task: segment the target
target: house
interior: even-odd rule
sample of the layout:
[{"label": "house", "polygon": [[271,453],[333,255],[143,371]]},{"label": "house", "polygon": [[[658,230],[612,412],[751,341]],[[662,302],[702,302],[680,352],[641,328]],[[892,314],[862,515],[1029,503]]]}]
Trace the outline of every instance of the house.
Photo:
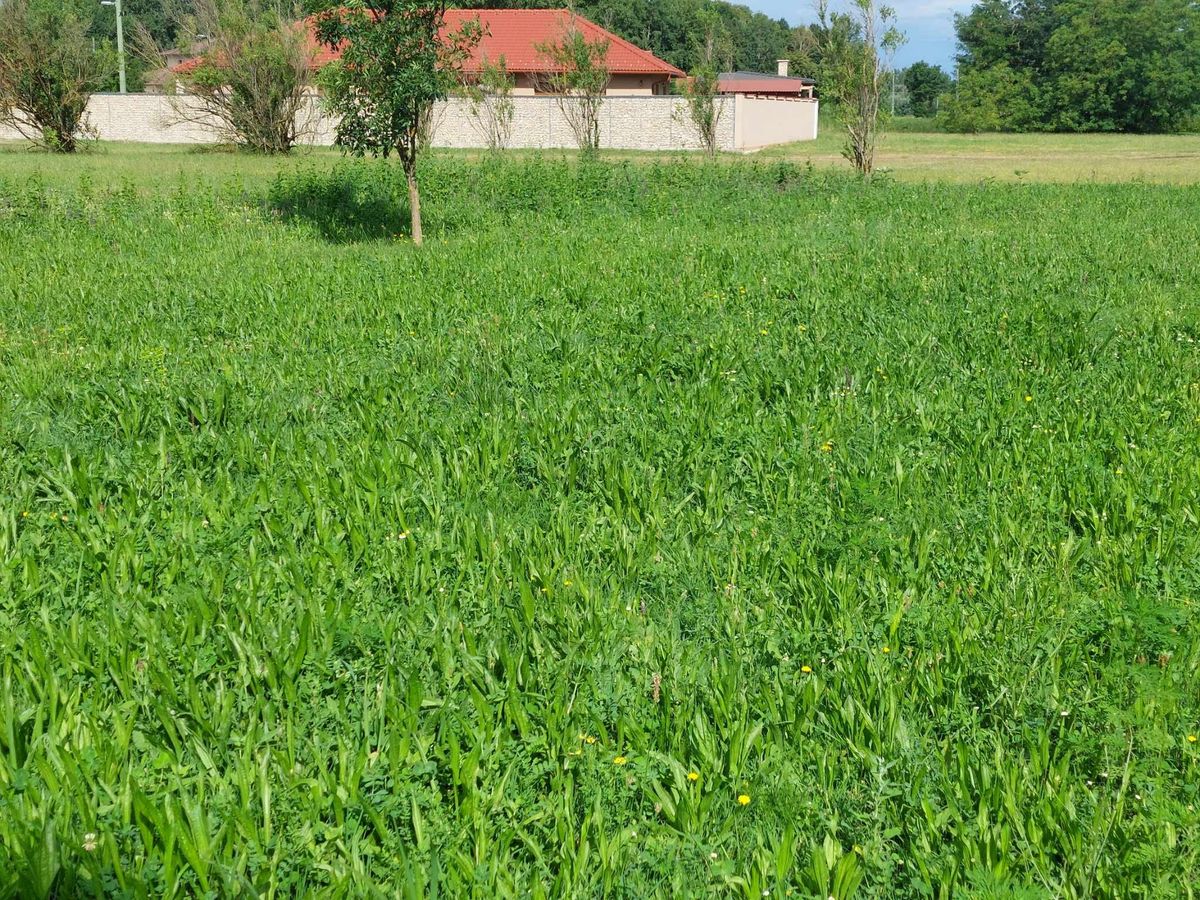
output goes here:
[{"label": "house", "polygon": [[163,67],[154,70],[147,74],[143,80],[143,89],[146,93],[155,94],[163,94],[166,90],[166,86],[181,65],[192,60],[209,51],[212,43],[207,40],[203,39],[195,42],[188,48],[171,48],[162,53]]},{"label": "house", "polygon": [[[578,31],[589,43],[605,42],[609,80],[599,120],[601,146],[635,150],[696,150],[704,147],[688,113],[688,99],[673,89],[673,82],[686,80],[684,71],[566,9],[454,9],[447,11],[443,39],[477,20],[481,36],[462,64],[462,73],[468,81],[481,75],[485,64],[502,60],[515,83],[504,146],[543,149],[577,147],[580,140],[571,119],[570,100],[554,94],[549,77],[558,71],[547,49]],[[721,150],[747,152],[782,143],[816,139],[818,131],[818,106],[810,79],[790,77],[784,61],[776,74],[733,72],[719,76],[719,125],[715,143]],[[469,149],[490,146],[494,134],[479,120],[490,109],[452,91],[451,96],[430,108],[430,139],[433,146]],[[313,87],[306,101],[304,142],[332,144],[337,136],[336,122],[323,112]],[[317,41],[316,19],[310,17],[295,24],[307,34],[310,68],[315,72],[337,60],[341,52]],[[185,73],[203,62],[196,56],[174,67],[175,73]]]},{"label": "house", "polygon": [[[480,22],[482,35],[463,65],[463,73],[468,79],[479,74],[485,61],[495,63],[502,59],[515,82],[514,96],[532,96],[549,92],[547,80],[555,71],[555,66],[543,48],[559,43],[575,28],[591,44],[602,40],[609,47],[605,61],[610,73],[607,96],[648,96],[669,94],[671,80],[686,77],[683,71],[592,22],[564,9],[453,9],[446,12],[444,34],[453,34],[472,21]],[[315,18],[304,19],[311,51],[310,67],[317,71],[337,59],[340,54],[319,42],[316,36]],[[183,74],[200,64],[198,57],[178,62],[171,70]]]},{"label": "house", "polygon": [[718,89],[721,94],[738,95],[780,99],[813,99],[815,82],[810,79],[789,76],[789,60],[779,60],[777,73],[773,74],[741,71],[737,72],[721,73],[718,77]]}]

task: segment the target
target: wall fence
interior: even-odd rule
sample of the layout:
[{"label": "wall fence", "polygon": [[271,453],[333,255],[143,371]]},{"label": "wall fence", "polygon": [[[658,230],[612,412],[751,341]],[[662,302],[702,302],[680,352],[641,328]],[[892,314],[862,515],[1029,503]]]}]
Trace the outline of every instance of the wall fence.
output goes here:
[{"label": "wall fence", "polygon": [[[88,122],[101,140],[153,143],[203,144],[219,142],[219,133],[212,123],[195,122],[175,105],[187,100],[152,94],[97,94],[92,97],[87,110]],[[683,98],[648,96],[614,96],[606,98],[601,109],[601,144],[602,148],[658,151],[702,149]],[[719,147],[726,151],[749,151],[776,144],[817,138],[818,101],[736,95],[719,98]],[[574,148],[574,134],[554,97],[515,96],[510,146],[516,148]],[[433,144],[440,147],[485,148],[486,136],[465,99],[453,98],[435,106]],[[303,143],[320,146],[333,144],[336,123],[323,113],[314,97],[301,114]],[[20,135],[0,127],[0,139],[18,139]]]}]

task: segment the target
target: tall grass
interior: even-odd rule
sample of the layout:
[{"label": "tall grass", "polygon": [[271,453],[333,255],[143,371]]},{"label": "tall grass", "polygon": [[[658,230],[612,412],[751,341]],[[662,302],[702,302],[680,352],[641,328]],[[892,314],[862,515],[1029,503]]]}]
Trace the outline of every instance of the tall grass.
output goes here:
[{"label": "tall grass", "polygon": [[403,239],[394,172],[370,165],[291,169],[268,189],[158,194],[8,183],[0,195],[0,894],[19,896],[789,896],[1184,896],[1200,879],[1199,732],[1200,445],[1200,191],[1142,186],[864,186],[790,167],[467,162],[440,159],[426,173],[432,242],[417,252]]}]

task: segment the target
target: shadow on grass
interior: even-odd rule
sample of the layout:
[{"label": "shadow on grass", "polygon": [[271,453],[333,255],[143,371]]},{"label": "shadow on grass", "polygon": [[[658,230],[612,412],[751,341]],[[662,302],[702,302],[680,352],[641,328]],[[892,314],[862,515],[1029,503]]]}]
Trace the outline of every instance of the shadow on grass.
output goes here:
[{"label": "shadow on grass", "polygon": [[285,222],[308,224],[330,243],[350,243],[391,240],[408,236],[410,229],[407,195],[402,176],[385,166],[364,166],[350,165],[327,171],[303,170],[280,174],[271,185],[267,200],[270,212]]}]

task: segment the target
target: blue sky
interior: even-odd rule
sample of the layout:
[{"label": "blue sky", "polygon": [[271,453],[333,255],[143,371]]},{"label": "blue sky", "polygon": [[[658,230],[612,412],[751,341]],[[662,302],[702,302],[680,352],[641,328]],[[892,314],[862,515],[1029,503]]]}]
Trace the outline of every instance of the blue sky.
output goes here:
[{"label": "blue sky", "polygon": [[[906,33],[909,42],[897,53],[896,64],[903,67],[919,59],[940,65],[952,73],[955,48],[953,18],[954,12],[966,12],[972,5],[971,0],[890,0],[890,5],[896,10],[900,28]],[[783,18],[793,25],[815,20],[815,0],[734,0],[777,18]]]}]

